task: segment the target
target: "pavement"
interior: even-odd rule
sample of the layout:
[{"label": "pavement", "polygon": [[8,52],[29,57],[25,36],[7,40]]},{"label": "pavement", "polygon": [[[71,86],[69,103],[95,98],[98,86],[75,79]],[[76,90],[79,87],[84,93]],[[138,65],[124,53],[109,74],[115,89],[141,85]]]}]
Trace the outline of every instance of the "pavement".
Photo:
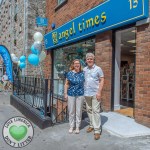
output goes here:
[{"label": "pavement", "polygon": [[117,136],[126,138],[128,137],[145,136],[150,136],[150,128],[144,126],[138,123],[137,124],[133,118],[131,118],[127,117],[115,112],[107,112],[109,113],[103,112],[101,115],[102,118],[103,128],[104,129],[113,134]]},{"label": "pavement", "polygon": [[[80,134],[69,134],[68,131],[69,128],[68,123],[58,124],[60,125],[55,125],[52,127],[47,128],[43,130],[39,129],[35,124],[33,124],[34,130],[34,137],[30,144],[25,147],[24,147],[20,149],[27,150],[80,150],[132,150],[150,150],[150,136],[148,135],[135,135],[134,137],[126,136],[127,137],[122,136],[120,132],[123,132],[119,130],[117,132],[119,131],[119,135],[115,132],[117,131],[112,128],[110,131],[110,126],[116,126],[116,130],[118,128],[117,124],[117,120],[115,120],[116,116],[113,119],[112,114],[108,113],[102,113],[103,132],[101,137],[100,140],[96,141],[94,139],[93,133],[86,133],[86,129],[88,128],[87,120],[83,121],[81,129]],[[20,112],[10,105],[9,98],[9,94],[5,95],[4,94],[0,92],[0,130],[2,130],[4,123],[10,118],[16,116],[23,116]],[[8,150],[15,149],[7,145],[3,139],[2,134],[0,134],[0,150]],[[126,126],[130,125],[127,122]],[[116,122],[115,124],[114,121]],[[134,123],[133,126],[135,125]]]}]

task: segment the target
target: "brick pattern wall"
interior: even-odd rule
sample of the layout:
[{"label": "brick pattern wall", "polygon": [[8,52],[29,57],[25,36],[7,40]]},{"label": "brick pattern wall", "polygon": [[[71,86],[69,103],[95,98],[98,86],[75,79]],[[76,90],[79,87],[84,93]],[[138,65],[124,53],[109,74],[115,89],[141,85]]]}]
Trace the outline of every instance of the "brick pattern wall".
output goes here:
[{"label": "brick pattern wall", "polygon": [[103,106],[105,111],[110,111],[111,109],[111,79],[112,71],[111,73],[112,63],[112,33],[113,32],[109,31],[107,32],[106,32],[96,36],[95,53],[96,64],[101,67],[104,73],[105,79],[104,86],[102,94],[102,100]]},{"label": "brick pattern wall", "polygon": [[51,79],[52,72],[51,74],[52,68],[52,57],[51,52],[47,52],[47,56],[45,60],[43,62],[43,70],[45,78],[50,79]]},{"label": "brick pattern wall", "polygon": [[46,31],[50,31],[51,29],[51,24],[53,21],[56,25],[56,28],[65,23],[66,22],[67,22],[78,16],[83,13],[92,8],[96,6],[105,0],[98,0],[100,1],[94,0],[85,0],[83,1],[79,0],[73,1],[75,0],[68,0],[67,3],[55,11],[55,9],[57,6],[57,0],[47,0],[46,3],[46,15],[49,19],[49,23],[48,30]]},{"label": "brick pattern wall", "polygon": [[146,24],[139,27],[137,27],[137,45],[136,64],[136,77],[135,94],[135,119],[136,121],[149,127],[150,127],[150,24]]},{"label": "brick pattern wall", "polygon": [[[82,5],[81,2],[81,0],[75,0],[77,1],[72,0],[68,0],[66,4],[63,5],[63,6],[56,10],[55,9],[57,6],[57,0],[46,0],[46,17],[50,19],[48,21],[49,26],[47,27],[46,32],[50,32],[52,30],[51,28],[51,24],[54,23],[56,24],[56,28],[57,28],[67,22],[78,16],[87,11],[96,6],[102,2],[105,0],[98,0],[100,1],[92,0],[88,0],[82,1]],[[48,55],[45,61],[46,62],[50,64],[46,64],[45,62],[44,72],[45,76],[51,76],[51,68],[49,67],[51,63],[50,61],[51,59],[51,55],[49,52]],[[46,67],[48,66],[49,68]]]}]

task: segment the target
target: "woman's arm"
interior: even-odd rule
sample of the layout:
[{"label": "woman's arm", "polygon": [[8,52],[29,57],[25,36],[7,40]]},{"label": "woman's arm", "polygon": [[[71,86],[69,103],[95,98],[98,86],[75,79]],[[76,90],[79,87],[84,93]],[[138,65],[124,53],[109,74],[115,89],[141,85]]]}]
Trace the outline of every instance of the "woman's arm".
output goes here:
[{"label": "woman's arm", "polygon": [[66,79],[64,87],[64,98],[67,99],[68,97],[67,92],[69,85],[69,81]]}]

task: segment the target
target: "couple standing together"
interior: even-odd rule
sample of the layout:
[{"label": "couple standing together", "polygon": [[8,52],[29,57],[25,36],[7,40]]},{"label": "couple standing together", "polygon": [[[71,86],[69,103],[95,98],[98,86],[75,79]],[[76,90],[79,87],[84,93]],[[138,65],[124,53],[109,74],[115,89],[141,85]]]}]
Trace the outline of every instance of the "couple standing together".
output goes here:
[{"label": "couple standing together", "polygon": [[100,67],[96,66],[94,61],[95,57],[93,53],[87,53],[86,55],[86,59],[87,67],[86,67],[82,70],[80,62],[80,60],[76,59],[73,61],[69,71],[66,76],[66,80],[64,88],[64,96],[66,100],[68,100],[69,121],[70,126],[69,133],[73,133],[73,131],[76,124],[75,134],[80,132],[80,126],[82,118],[82,108],[84,100],[85,98],[86,102],[86,107],[88,115],[90,122],[89,126],[87,130],[87,133],[94,131],[94,139],[97,140],[100,138],[101,128],[100,107],[102,89],[104,84],[104,75],[102,70]]}]

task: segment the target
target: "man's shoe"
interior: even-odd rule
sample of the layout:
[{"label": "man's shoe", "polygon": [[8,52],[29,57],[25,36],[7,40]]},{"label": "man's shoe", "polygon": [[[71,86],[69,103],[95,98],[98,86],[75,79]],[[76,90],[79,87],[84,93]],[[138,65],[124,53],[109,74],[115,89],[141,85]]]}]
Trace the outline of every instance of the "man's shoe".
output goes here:
[{"label": "man's shoe", "polygon": [[92,132],[92,131],[95,129],[90,127],[85,131],[88,133]]},{"label": "man's shoe", "polygon": [[100,134],[99,133],[95,133],[94,136],[95,141],[96,140],[100,139]]}]

